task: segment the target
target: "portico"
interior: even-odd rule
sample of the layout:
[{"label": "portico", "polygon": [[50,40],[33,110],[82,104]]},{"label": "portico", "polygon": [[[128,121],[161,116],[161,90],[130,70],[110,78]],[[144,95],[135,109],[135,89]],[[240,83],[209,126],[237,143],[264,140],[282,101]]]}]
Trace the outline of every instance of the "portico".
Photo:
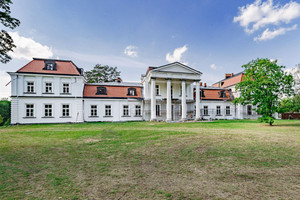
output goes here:
[{"label": "portico", "polygon": [[[200,119],[200,93],[199,87],[200,77],[202,73],[187,66],[177,62],[166,65],[159,67],[151,68],[143,78],[143,82],[145,90],[144,91],[145,104],[150,104],[144,108],[150,107],[148,111],[151,121],[160,121],[164,120],[168,122],[173,121],[184,121],[194,119]],[[194,101],[193,88],[194,85],[199,85],[196,88],[196,98]],[[194,105],[196,102],[196,108],[199,108],[195,110]]]}]

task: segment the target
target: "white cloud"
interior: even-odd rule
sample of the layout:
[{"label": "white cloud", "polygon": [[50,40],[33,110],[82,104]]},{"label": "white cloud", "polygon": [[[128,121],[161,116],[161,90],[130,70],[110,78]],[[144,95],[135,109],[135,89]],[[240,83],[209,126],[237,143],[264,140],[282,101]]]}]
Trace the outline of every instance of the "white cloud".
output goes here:
[{"label": "white cloud", "polygon": [[212,64],[211,63],[210,68],[216,70],[217,68],[218,67],[214,64]]},{"label": "white cloud", "polygon": [[188,50],[187,45],[183,45],[185,46],[177,48],[173,51],[173,54],[167,53],[166,56],[166,61],[170,63],[175,62],[183,62],[181,61],[182,55],[182,54],[186,52]]},{"label": "white cloud", "polygon": [[297,24],[295,24],[295,25],[289,28],[280,28],[273,31],[270,31],[268,27],[262,34],[257,37],[254,38],[254,42],[255,41],[270,40],[274,38],[279,35],[284,35],[286,32],[297,29]]},{"label": "white cloud", "polygon": [[14,58],[21,59],[32,60],[33,57],[44,58],[49,58],[53,57],[52,49],[49,47],[45,45],[43,45],[37,42],[30,38],[25,38],[27,37],[20,36],[18,32],[9,32],[10,35],[13,39],[14,43],[16,46],[16,48],[12,49],[15,51],[8,53]]},{"label": "white cloud", "polygon": [[278,26],[280,31],[273,34],[270,34],[268,27],[265,31],[267,35],[275,35],[271,39],[279,35],[285,34],[286,31],[282,30],[281,27],[282,24],[288,24],[294,19],[300,17],[300,4],[296,2],[292,1],[283,5],[278,4],[274,5],[272,0],[268,0],[263,2],[260,0],[256,0],[253,4],[248,4],[245,6],[239,7],[239,12],[238,16],[234,17],[233,22],[238,23],[244,28],[245,32],[251,34],[260,29],[265,27],[272,26]]},{"label": "white cloud", "polygon": [[130,57],[138,57],[138,52],[136,51],[137,47],[132,45],[127,46],[124,50],[124,54]]}]

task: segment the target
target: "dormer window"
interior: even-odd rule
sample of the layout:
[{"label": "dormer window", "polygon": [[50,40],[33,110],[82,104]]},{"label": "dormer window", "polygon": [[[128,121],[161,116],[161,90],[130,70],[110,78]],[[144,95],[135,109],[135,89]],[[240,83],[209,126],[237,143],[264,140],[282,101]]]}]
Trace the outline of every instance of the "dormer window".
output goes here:
[{"label": "dormer window", "polygon": [[128,94],[126,95],[131,96],[136,96],[137,94],[136,93],[136,89],[134,88],[128,88]]},{"label": "dormer window", "polygon": [[107,92],[106,87],[97,87],[97,90],[96,95],[107,95]]},{"label": "dormer window", "polygon": [[50,70],[51,71],[56,70],[56,62],[52,60],[46,60],[44,61],[45,65],[43,69],[44,70]]},{"label": "dormer window", "polygon": [[226,91],[220,91],[219,93],[219,97],[222,98],[227,98]]},{"label": "dormer window", "polygon": [[205,97],[204,90],[201,90],[200,93],[200,97]]}]

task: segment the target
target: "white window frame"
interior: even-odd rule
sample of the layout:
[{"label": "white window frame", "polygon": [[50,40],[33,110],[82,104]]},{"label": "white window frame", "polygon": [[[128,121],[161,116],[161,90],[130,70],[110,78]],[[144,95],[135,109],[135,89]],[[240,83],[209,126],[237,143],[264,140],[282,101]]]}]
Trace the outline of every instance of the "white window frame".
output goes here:
[{"label": "white window frame", "polygon": [[204,105],[203,108],[203,114],[204,116],[208,116],[209,114],[209,112],[208,105]]},{"label": "white window frame", "polygon": [[[29,93],[34,93],[35,91],[35,82],[33,81],[27,81],[26,84],[26,92]],[[29,86],[29,83],[31,83],[33,84]]]},{"label": "white window frame", "polygon": [[[63,82],[62,85],[62,94],[70,94],[70,85],[72,85],[68,82]],[[65,86],[63,85],[68,84],[68,87],[66,87],[68,91],[69,92],[65,92]]]},{"label": "white window frame", "polygon": [[228,116],[231,115],[231,111],[230,108],[231,110],[230,106],[226,106],[225,110],[225,114]]},{"label": "white window frame", "polygon": [[[61,104],[61,113],[62,115],[60,116],[65,117],[71,117],[71,108],[70,104]],[[69,108],[64,108],[65,105],[69,106],[67,107]],[[68,112],[67,111],[68,115],[64,114],[67,110]],[[65,111],[64,113],[64,109],[66,109]]]},{"label": "white window frame", "polygon": [[[46,103],[45,105],[44,103],[44,117],[47,117],[45,118],[49,117],[53,117],[53,104],[50,104]],[[46,106],[50,106],[49,105],[52,107],[50,108],[46,108]],[[50,112],[51,115],[49,115]]]},{"label": "white window frame", "polygon": [[216,115],[220,116],[221,114],[221,106],[217,105],[219,106],[216,106]]},{"label": "white window frame", "polygon": [[93,117],[97,117],[98,115],[98,106],[94,104],[92,105],[90,105],[90,116]]},{"label": "white window frame", "polygon": [[[25,117],[27,118],[31,118],[35,117],[35,105],[34,104],[28,104],[30,103],[26,104],[25,105]],[[32,105],[32,108],[30,108],[26,107],[30,105],[31,106]],[[30,110],[29,111],[29,112],[26,111]],[[30,113],[29,115],[27,114]]]},{"label": "white window frame", "polygon": [[[50,93],[50,94],[53,93],[53,83],[51,82],[45,82],[45,93]],[[50,92],[48,91],[47,92],[47,88],[48,88],[48,89],[49,91],[49,88],[47,87],[51,87],[50,88]],[[47,85],[47,84],[51,84],[51,86],[48,86]]]},{"label": "white window frame", "polygon": [[123,105],[123,116],[129,116],[129,105]]},{"label": "white window frame", "polygon": [[105,105],[105,116],[107,117],[111,117],[112,115],[112,106],[110,105]]},{"label": "white window frame", "polygon": [[141,105],[135,105],[135,116],[142,116],[141,113]]}]

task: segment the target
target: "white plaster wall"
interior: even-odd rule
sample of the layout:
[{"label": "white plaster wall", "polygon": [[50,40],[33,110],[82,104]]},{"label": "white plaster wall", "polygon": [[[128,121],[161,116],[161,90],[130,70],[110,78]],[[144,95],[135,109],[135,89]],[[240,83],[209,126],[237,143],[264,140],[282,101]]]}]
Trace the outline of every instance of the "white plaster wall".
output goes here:
[{"label": "white plaster wall", "polygon": [[[42,123],[66,123],[70,122],[74,123],[79,122],[83,122],[82,102],[82,98],[50,98],[44,97],[40,98],[16,97],[12,97],[12,114],[11,123],[14,124],[21,123],[19,124]],[[52,118],[45,118],[44,113],[44,104],[52,104],[52,108],[53,116]],[[26,118],[26,104],[34,104],[34,118]],[[70,117],[66,118],[62,117],[62,104],[70,104]]]},{"label": "white plaster wall", "polygon": [[[85,98],[84,101],[84,121],[90,122],[95,121],[139,121],[144,120],[142,116],[135,116],[135,105],[140,105],[141,107],[141,114],[143,115],[143,105],[142,101],[133,99],[99,99]],[[97,105],[97,111],[98,117],[91,117],[91,105]],[[111,105],[111,108],[112,116],[110,117],[105,116],[105,105]],[[129,117],[124,117],[123,114],[123,105],[129,105]]]},{"label": "white plaster wall", "polygon": [[[12,83],[11,91],[11,95],[14,96],[46,96],[44,97],[51,96],[64,96],[68,97],[72,96],[81,97],[83,96],[84,80],[82,76],[76,76],[56,75],[52,75],[32,74],[10,73],[11,77]],[[36,94],[26,94],[27,90],[27,81],[31,81],[34,82],[34,93]],[[70,93],[72,94],[68,94],[66,95],[60,93],[62,93],[62,89],[63,83],[69,83],[70,85]],[[53,94],[45,94],[45,83],[47,82],[51,82],[52,86]]]}]

